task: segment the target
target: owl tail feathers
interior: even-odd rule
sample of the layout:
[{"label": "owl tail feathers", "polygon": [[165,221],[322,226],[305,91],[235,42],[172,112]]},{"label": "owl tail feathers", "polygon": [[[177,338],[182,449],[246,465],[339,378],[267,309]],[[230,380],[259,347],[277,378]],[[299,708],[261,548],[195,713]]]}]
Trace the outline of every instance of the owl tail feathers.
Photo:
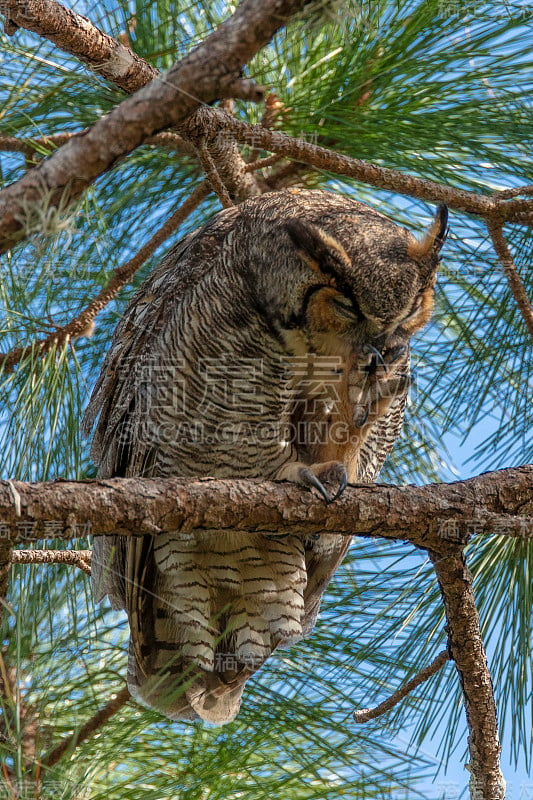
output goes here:
[{"label": "owl tail feathers", "polygon": [[240,679],[236,678],[228,683],[224,681],[223,677],[214,673],[204,673],[202,678],[187,690],[186,696],[191,706],[199,717],[211,723],[220,725],[233,720],[239,712],[246,675]]},{"label": "owl tail feathers", "polygon": [[128,685],[131,695],[142,704],[163,714],[172,720],[192,720],[200,718],[215,725],[221,725],[232,721],[238,713],[245,682],[250,676],[251,672],[245,668],[238,672],[230,671],[223,673],[208,672],[194,665],[185,666],[181,673],[176,670],[155,673],[147,677],[139,675],[134,654],[130,645],[128,672]]}]

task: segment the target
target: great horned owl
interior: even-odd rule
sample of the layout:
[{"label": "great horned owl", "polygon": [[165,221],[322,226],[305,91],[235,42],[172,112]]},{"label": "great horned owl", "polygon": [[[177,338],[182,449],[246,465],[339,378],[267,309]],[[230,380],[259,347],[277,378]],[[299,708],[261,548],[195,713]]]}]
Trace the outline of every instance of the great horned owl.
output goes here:
[{"label": "great horned owl", "polygon": [[[446,232],[447,208],[441,205],[431,229],[419,240],[371,207],[328,192],[295,190],[267,194],[222,211],[175,246],[137,292],[118,325],[84,419],[88,432],[99,415],[91,453],[101,476],[203,476],[291,480],[321,493],[328,502],[336,498],[348,481],[374,481],[400,430],[409,382],[409,338],[428,321],[432,310],[436,269]],[[173,719],[200,717],[216,724],[230,721],[238,711],[245,682],[277,647],[297,641],[313,628],[324,589],[345,554],[349,541],[334,535],[277,537],[235,532],[195,531],[185,534],[170,531],[156,537],[96,537],[93,558],[94,592],[98,601],[107,593],[113,606],[127,611],[131,633],[127,681],[133,696]]]}]

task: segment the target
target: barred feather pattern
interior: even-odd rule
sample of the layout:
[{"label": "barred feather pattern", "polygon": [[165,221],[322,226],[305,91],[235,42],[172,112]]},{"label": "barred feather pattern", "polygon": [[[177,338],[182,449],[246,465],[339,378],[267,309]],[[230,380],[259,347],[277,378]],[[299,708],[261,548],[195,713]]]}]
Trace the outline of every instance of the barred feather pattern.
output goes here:
[{"label": "barred feather pattern", "polygon": [[[423,256],[409,257],[417,243],[413,236],[376,211],[360,203],[323,191],[290,191],[264,195],[223,211],[173,248],[140,288],[118,325],[84,419],[87,434],[97,419],[91,454],[102,476],[199,476],[277,479],[293,465],[296,477],[318,464],[343,465],[350,481],[374,481],[401,428],[408,387],[410,335],[425,323],[433,285]],[[188,532],[169,531],[156,537],[97,536],[92,559],[95,599],[108,595],[113,606],[127,611],[131,633],[127,681],[134,697],[174,719],[202,719],[219,724],[235,718],[245,683],[276,648],[298,641],[314,627],[323,591],[349,546],[349,539],[323,534],[320,538],[196,530]],[[341,426],[347,435],[339,442],[333,437],[334,426]],[[310,434],[317,424],[322,433],[318,440]]]}]

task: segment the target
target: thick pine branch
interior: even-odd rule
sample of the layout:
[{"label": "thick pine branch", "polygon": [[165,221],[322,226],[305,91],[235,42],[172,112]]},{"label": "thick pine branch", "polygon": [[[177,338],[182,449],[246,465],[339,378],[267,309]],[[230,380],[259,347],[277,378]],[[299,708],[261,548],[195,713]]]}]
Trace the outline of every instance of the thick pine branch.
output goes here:
[{"label": "thick pine branch", "polygon": [[77,57],[102,76],[129,93],[135,92],[158,75],[158,71],[128,47],[103,32],[89,20],[53,0],[1,0],[0,11],[6,18],[5,27],[6,33],[13,35],[18,28],[24,28],[50,40],[63,50]]},{"label": "thick pine branch", "polygon": [[505,783],[500,767],[500,757],[501,747],[499,739],[496,709],[491,680],[481,634],[479,619],[472,586],[472,576],[466,565],[464,555],[460,547],[451,545],[446,553],[429,552],[438,580],[446,611],[448,638],[448,649],[458,671],[461,683],[469,731],[468,741],[470,760],[468,767],[470,774],[470,800],[505,800]]},{"label": "thick pine branch", "polygon": [[151,136],[166,128],[182,124],[198,106],[228,96],[233,96],[248,85],[240,86],[239,75],[242,68],[304,4],[304,0],[244,0],[226,21],[200,45],[163,75],[152,81],[96,122],[88,131],[70,141],[16,182],[0,192],[0,252],[4,252],[26,236],[31,228],[32,208],[43,203],[65,206],[79,197],[98,177]]},{"label": "thick pine branch", "polygon": [[290,532],[294,534],[334,533],[344,535],[376,536],[409,542],[417,546],[439,552],[451,542],[465,544],[470,534],[486,532],[533,539],[533,465],[487,473],[465,481],[421,486],[398,486],[362,484],[349,487],[335,503],[328,505],[313,492],[300,489],[289,483],[266,483],[248,480],[119,478],[89,481],[55,481],[46,483],[0,482],[0,534],[7,545],[43,538],[72,539],[88,533],[153,534],[170,530],[185,532],[195,529],[220,531],[235,530],[273,534]]}]

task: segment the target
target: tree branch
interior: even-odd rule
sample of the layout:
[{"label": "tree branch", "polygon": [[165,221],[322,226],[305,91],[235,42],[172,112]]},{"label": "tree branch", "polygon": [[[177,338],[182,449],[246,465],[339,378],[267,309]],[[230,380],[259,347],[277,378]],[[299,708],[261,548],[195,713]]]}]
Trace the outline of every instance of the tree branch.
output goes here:
[{"label": "tree branch", "polygon": [[529,195],[533,195],[533,184],[529,184],[510,189],[500,190],[494,192],[494,196],[507,199],[516,197]]},{"label": "tree branch", "polygon": [[[21,747],[21,754],[27,768],[31,768],[35,760],[40,718],[38,705],[28,701],[28,693],[25,687],[25,681],[27,677],[20,664],[10,662],[8,650],[4,647],[0,654],[0,695],[2,696],[0,722],[1,735],[4,740],[13,744],[18,740]],[[4,763],[6,770],[11,777],[15,777],[14,773]]]},{"label": "tree branch", "polygon": [[455,209],[489,218],[497,215],[502,220],[516,220],[526,225],[523,215],[533,213],[533,200],[516,200],[483,195],[412,176],[393,169],[377,166],[289,136],[279,131],[274,131],[239,120],[217,109],[210,109],[209,124],[230,133],[240,142],[267,150],[310,165],[316,168],[347,176],[377,187],[435,202],[442,202]]},{"label": "tree branch", "polygon": [[207,179],[212,189],[216,194],[220,201],[223,208],[228,208],[234,205],[227,189],[218,172],[216,164],[207,146],[203,143],[199,143],[197,149],[198,155]]},{"label": "tree branch", "polygon": [[18,152],[31,159],[35,156],[37,148],[33,141],[5,135],[0,135],[0,151],[9,152]]},{"label": "tree branch", "polygon": [[478,615],[472,587],[472,577],[467,567],[460,547],[450,546],[446,554],[429,553],[436,572],[445,606],[448,625],[448,643],[451,656],[455,662],[461,683],[469,731],[470,775],[470,800],[505,800],[505,782],[500,769],[500,755],[501,749],[498,733],[496,710],[491,680],[481,634]]},{"label": "tree branch", "polygon": [[[22,138],[0,135],[0,151],[13,152],[19,152],[25,155],[30,162],[36,162],[41,156],[40,149],[45,148],[49,151],[55,150],[72,139],[86,133],[87,129],[75,132],[61,132],[47,136],[35,138]],[[146,139],[144,144],[158,146],[176,151],[182,154],[195,155],[195,149],[192,143],[186,140],[174,131],[163,131]]]},{"label": "tree branch", "polygon": [[533,309],[524,285],[521,279],[508,246],[507,242],[503,233],[502,226],[496,223],[489,223],[488,228],[493,244],[496,253],[502,265],[508,281],[511,291],[530,334],[533,340]]},{"label": "tree branch", "polygon": [[52,563],[73,565],[79,568],[88,575],[91,576],[91,568],[90,564],[92,556],[92,550],[11,550],[11,562],[15,564],[52,564]]},{"label": "tree branch", "polygon": [[129,93],[133,93],[152,80],[158,75],[158,70],[136,54],[128,47],[103,32],[86,18],[65,7],[54,0],[1,0],[0,11],[6,18],[6,33],[13,34],[19,28],[24,28],[48,39],[64,51],[74,55],[103,77],[112,82]]},{"label": "tree branch", "polygon": [[356,710],[353,715],[355,722],[360,724],[376,718],[384,714],[393,708],[403,699],[440,670],[450,659],[448,651],[444,650],[435,658],[433,662],[422,670],[402,687],[396,691],[387,699],[374,708],[368,708]]},{"label": "tree branch", "polygon": [[110,279],[86,309],[85,309],[66,325],[54,330],[44,339],[23,347],[15,348],[7,354],[0,354],[0,372],[11,373],[15,365],[30,355],[42,357],[54,347],[60,347],[71,340],[90,333],[93,322],[97,315],[117,294],[129,281],[140,267],[198,206],[209,193],[210,189],[206,181],[203,181],[161,227],[147,243],[127,262],[114,270]]},{"label": "tree branch", "polygon": [[65,755],[91,736],[102,727],[104,726],[106,722],[126,704],[130,698],[129,688],[125,687],[119,691],[115,697],[111,700],[82,726],[80,729],[70,736],[65,738],[62,742],[42,758],[41,765],[46,767],[50,767],[54,765]]},{"label": "tree branch", "polygon": [[7,597],[12,548],[9,541],[4,538],[0,537],[0,628],[3,623],[3,617],[7,604]]},{"label": "tree branch", "polygon": [[15,183],[0,192],[0,253],[5,251],[27,235],[33,207],[43,203],[65,206],[79,197],[96,178],[107,170],[118,160],[133,150],[148,137],[166,128],[182,124],[201,103],[209,103],[224,96],[238,77],[241,69],[304,4],[304,0],[243,0],[233,15],[202,43],[166,73],[152,81],[96,122],[87,132],[71,140]]},{"label": "tree branch", "polygon": [[[200,107],[186,122],[180,129],[187,139],[191,140],[199,150],[202,167],[210,179],[214,178],[218,186],[215,190],[223,206],[227,207],[233,200],[238,203],[250,197],[258,196],[262,191],[256,176],[252,174],[242,156],[234,139],[221,130],[215,129],[210,124],[212,109],[208,107]],[[221,191],[222,187],[226,189],[226,195]],[[219,180],[215,179],[218,174]]]},{"label": "tree branch", "polygon": [[[338,501],[326,506],[321,498],[291,484],[240,480],[119,478],[89,481],[55,481],[47,483],[0,482],[0,540],[12,544],[42,538],[72,539],[89,533],[152,534],[170,530],[185,532],[197,529],[218,531],[233,530],[272,533],[359,535],[406,541],[422,548],[445,552],[451,543],[465,544],[470,533],[491,533],[533,539],[533,466],[524,466],[485,474],[465,481],[424,486],[396,486],[365,484],[349,487]],[[13,501],[12,486],[19,497],[19,509]]]},{"label": "tree branch", "polygon": [[[26,10],[20,10],[20,4],[9,3],[6,13],[13,22],[15,16],[17,24],[48,38],[65,51],[79,58],[104,77],[132,94],[161,73],[139,57],[127,46],[104,33],[87,19],[65,8],[53,0],[29,0]],[[205,143],[221,174],[223,182],[227,184],[231,194],[239,201],[261,193],[255,176],[246,174],[245,164],[234,142],[230,142],[227,137],[217,136],[220,141]],[[228,91],[242,98],[258,102],[263,99],[263,87],[258,87],[253,81],[240,79],[228,86]],[[188,142],[178,135],[170,132],[165,132],[173,141],[174,150],[191,152]],[[151,143],[157,135],[149,138]],[[120,68],[117,74],[117,64]]]},{"label": "tree branch", "polygon": [[[199,104],[225,96],[243,64],[263,46],[286,20],[303,6],[303,0],[272,0],[266,5],[257,0],[244,0],[235,13],[197,48],[168,72],[124,102],[82,135],[72,140],[20,180],[0,192],[0,253],[27,234],[27,219],[33,205],[41,203],[55,204],[72,202],[103,172],[149,137],[169,126],[182,124]],[[442,201],[454,208],[486,217],[532,224],[533,201],[481,195],[457,189],[343,156],[257,125],[249,125],[215,109],[204,109],[203,125],[208,118],[214,137],[219,129],[231,132],[235,138],[254,147],[259,146],[322,169],[353,177],[375,186],[433,201]],[[18,4],[6,1],[3,6],[9,16]],[[117,42],[108,36],[107,46]],[[38,0],[30,0],[33,8]],[[47,0],[47,8],[55,4]]]}]

